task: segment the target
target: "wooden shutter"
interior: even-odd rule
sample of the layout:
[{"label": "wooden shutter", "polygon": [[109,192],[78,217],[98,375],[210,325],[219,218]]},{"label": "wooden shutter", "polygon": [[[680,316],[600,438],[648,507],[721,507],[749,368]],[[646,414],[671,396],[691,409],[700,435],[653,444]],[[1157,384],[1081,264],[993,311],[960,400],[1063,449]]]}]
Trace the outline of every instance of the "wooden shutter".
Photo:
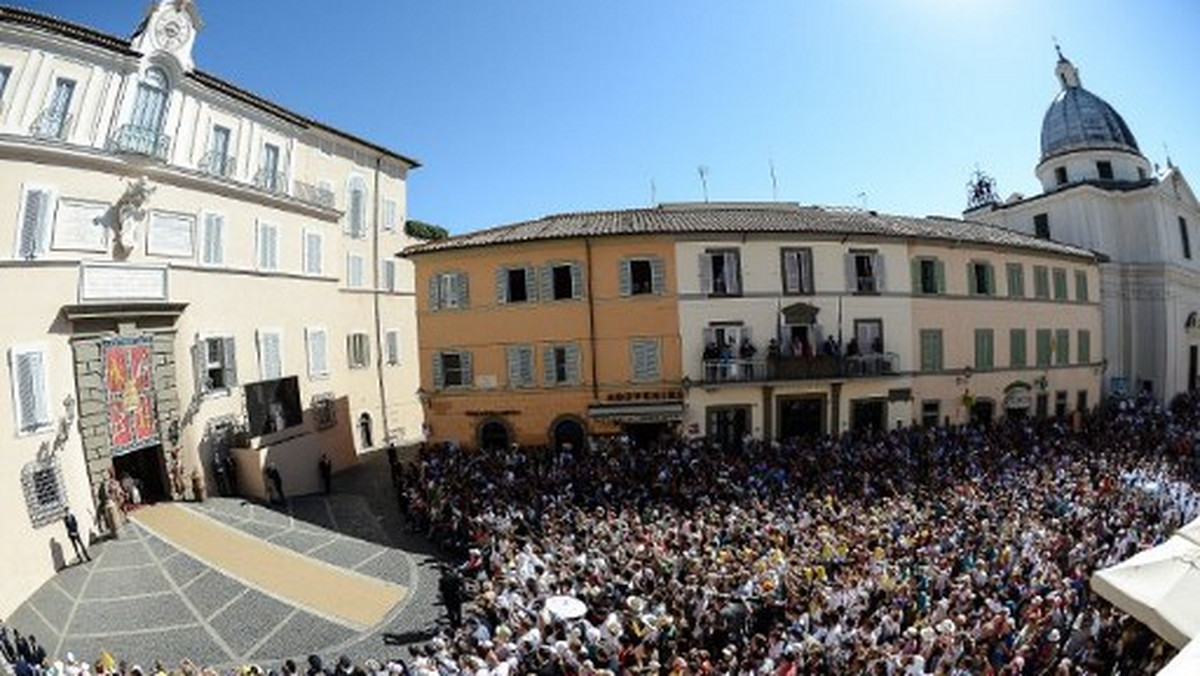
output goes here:
[{"label": "wooden shutter", "polygon": [[577,345],[572,344],[565,347],[566,375],[567,382],[573,384],[577,384],[581,382],[580,373],[580,352]]},{"label": "wooden shutter", "polygon": [[976,264],[972,262],[966,263],[966,273],[968,292],[971,296],[977,295],[978,290],[976,281],[975,270]]},{"label": "wooden shutter", "polygon": [[521,369],[521,346],[509,346],[506,351],[507,361],[508,383],[510,388],[515,388],[524,384]]},{"label": "wooden shutter", "polygon": [[844,263],[846,282],[846,289],[848,293],[856,293],[859,289],[858,284],[856,264],[856,255],[853,253],[848,253],[844,258]]},{"label": "wooden shutter", "polygon": [[440,308],[440,274],[433,274],[429,279],[429,308],[430,312],[437,312]]},{"label": "wooden shutter", "polygon": [[310,378],[326,374],[325,355],[325,333],[323,330],[309,329],[306,332],[306,338],[308,357],[308,369]]},{"label": "wooden shutter", "polygon": [[651,265],[652,282],[654,293],[658,295],[662,295],[666,292],[665,269],[665,262],[659,257],[654,257],[650,259]]},{"label": "wooden shutter", "polygon": [[570,273],[572,284],[572,299],[579,299],[584,297],[584,282],[583,275],[584,273],[582,264],[577,262],[570,263]]},{"label": "wooden shutter", "polygon": [[556,384],[555,373],[555,350],[554,346],[546,346],[543,350],[543,368],[544,382],[546,386],[552,386]]},{"label": "wooden shutter", "polygon": [[223,364],[225,379],[225,383],[228,388],[232,388],[238,385],[236,358],[235,347],[235,342],[233,337],[226,337],[222,339],[223,359]]},{"label": "wooden shutter", "polygon": [[458,300],[458,308],[463,309],[467,308],[469,304],[469,290],[468,277],[466,273],[457,273],[455,276],[455,282],[456,296]]},{"label": "wooden shutter", "polygon": [[987,295],[998,295],[995,283],[995,277],[994,266],[990,264],[985,264],[985,276],[987,287]]},{"label": "wooden shutter", "polygon": [[739,254],[736,252],[728,252],[724,254],[725,258],[725,274],[727,283],[726,288],[730,294],[736,295],[741,293],[741,275],[739,261]]},{"label": "wooden shutter", "polygon": [[520,352],[521,364],[520,362],[522,384],[526,386],[533,386],[535,382],[534,371],[534,353],[533,346],[521,346]]},{"label": "wooden shutter", "polygon": [[18,246],[18,257],[25,259],[35,258],[45,252],[49,208],[51,195],[47,191],[32,189],[26,191],[24,208]]},{"label": "wooden shutter", "polygon": [[19,430],[23,432],[33,431],[49,423],[46,404],[43,353],[36,351],[14,353],[14,370],[16,374]]},{"label": "wooden shutter", "polygon": [[539,276],[540,284],[540,297],[544,300],[554,300],[553,289],[553,264],[548,264],[541,267]]},{"label": "wooden shutter", "polygon": [[385,333],[388,363],[392,365],[398,364],[400,360],[400,349],[398,332],[394,330],[390,330]]},{"label": "wooden shutter", "polygon": [[801,252],[794,250],[784,250],[783,255],[784,287],[784,293],[799,293],[802,291],[801,260]]},{"label": "wooden shutter", "polygon": [[944,262],[940,260],[935,260],[934,267],[937,291],[940,294],[944,294],[946,290]]},{"label": "wooden shutter", "polygon": [[622,258],[619,262],[619,295],[625,297],[631,295],[632,291],[631,266],[632,260],[628,258]]},{"label": "wooden shutter", "polygon": [[507,284],[508,286],[508,269],[501,267],[496,270],[495,276],[496,304],[506,304],[508,301]]},{"label": "wooden shutter", "polygon": [[444,389],[444,369],[442,355],[444,353],[438,352],[433,352],[433,367],[432,371],[433,375],[433,385],[434,389]]},{"label": "wooden shutter", "polygon": [[195,394],[203,394],[209,390],[207,374],[207,341],[198,337],[191,347],[194,375]]},{"label": "wooden shutter", "polygon": [[912,294],[920,294],[923,292],[921,275],[922,261],[918,259],[912,259],[910,262],[910,266],[912,290]]},{"label": "wooden shutter", "polygon": [[703,253],[699,255],[699,264],[701,292],[707,294],[713,293],[712,265],[711,261],[714,254]]},{"label": "wooden shutter", "polygon": [[460,364],[462,376],[462,385],[465,387],[474,387],[473,368],[473,357],[471,351],[463,351],[459,353],[460,359]]},{"label": "wooden shutter", "polygon": [[1077,334],[1077,362],[1085,365],[1090,363],[1090,332],[1087,330],[1079,330]]},{"label": "wooden shutter", "polygon": [[524,269],[524,281],[526,296],[528,302],[536,302],[539,297],[537,279],[537,269],[533,266],[526,266]]}]

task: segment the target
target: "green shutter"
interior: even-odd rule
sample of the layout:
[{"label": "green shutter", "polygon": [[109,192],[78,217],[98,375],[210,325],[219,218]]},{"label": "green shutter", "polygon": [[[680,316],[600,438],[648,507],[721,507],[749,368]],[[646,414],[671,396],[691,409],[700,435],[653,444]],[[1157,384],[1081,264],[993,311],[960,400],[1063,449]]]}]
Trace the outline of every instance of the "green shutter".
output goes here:
[{"label": "green shutter", "polygon": [[1010,366],[1016,368],[1021,368],[1026,367],[1027,363],[1026,348],[1026,331],[1023,329],[1010,329]]},{"label": "green shutter", "polygon": [[987,287],[987,295],[998,295],[995,285],[995,280],[994,267],[990,264],[985,264],[985,275]]},{"label": "green shutter", "polygon": [[977,294],[977,290],[975,282],[975,275],[974,273],[975,263],[967,263],[966,268],[966,273],[968,294],[973,296]]},{"label": "green shutter", "polygon": [[945,294],[946,290],[945,277],[945,269],[944,262],[940,260],[936,260],[934,263],[934,267],[937,290],[938,294]]},{"label": "green shutter", "polygon": [[921,260],[913,258],[910,262],[912,289],[912,293],[915,295],[922,293],[921,272]]},{"label": "green shutter", "polygon": [[1051,331],[1048,329],[1037,329],[1035,334],[1036,338],[1036,365],[1040,367],[1050,366],[1051,342]]},{"label": "green shutter", "polygon": [[1076,300],[1079,302],[1088,302],[1089,298],[1086,272],[1081,270],[1075,271],[1076,291]]},{"label": "green shutter", "polygon": [[1056,364],[1061,365],[1066,365],[1070,363],[1070,331],[1067,329],[1060,329],[1056,331],[1056,344],[1055,348],[1056,360]]},{"label": "green shutter", "polygon": [[651,258],[651,263],[652,283],[655,294],[662,295],[666,293],[665,268],[665,262],[658,256]]},{"label": "green shutter", "polygon": [[236,387],[238,384],[235,342],[233,337],[225,337],[222,342],[224,362],[223,363],[225,382],[227,388]]},{"label": "green shutter", "polygon": [[1077,357],[1078,363],[1083,365],[1090,364],[1091,360],[1090,353],[1090,332],[1087,330],[1079,330],[1077,333]]}]

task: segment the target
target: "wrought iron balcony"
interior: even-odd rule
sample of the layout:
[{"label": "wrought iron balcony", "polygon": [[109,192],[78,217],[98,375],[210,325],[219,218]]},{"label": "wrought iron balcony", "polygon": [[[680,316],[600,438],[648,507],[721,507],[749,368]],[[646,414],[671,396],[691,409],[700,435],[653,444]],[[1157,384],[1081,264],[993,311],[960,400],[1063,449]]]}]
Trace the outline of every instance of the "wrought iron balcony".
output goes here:
[{"label": "wrought iron balcony", "polygon": [[287,179],[283,172],[271,170],[267,168],[262,168],[254,175],[254,184],[261,189],[273,194],[286,194],[287,190]]},{"label": "wrought iron balcony", "polygon": [[325,187],[315,186],[295,179],[293,196],[300,200],[312,204],[329,208],[334,208],[335,197],[333,191]]},{"label": "wrought iron balcony", "polygon": [[154,129],[128,124],[119,127],[109,139],[108,146],[110,151],[127,154],[140,155],[163,161],[167,161],[170,149],[171,137]]},{"label": "wrought iron balcony", "polygon": [[844,357],[835,355],[821,354],[810,356],[781,356],[762,359],[720,359],[703,361],[703,381],[706,385],[733,382],[754,382],[890,376],[899,374],[899,356],[895,353],[878,353]]},{"label": "wrought iron balcony", "polygon": [[202,158],[199,164],[200,170],[212,176],[224,178],[232,178],[236,165],[236,158],[223,152],[209,150]]},{"label": "wrought iron balcony", "polygon": [[72,116],[60,110],[52,108],[41,111],[31,126],[31,133],[38,138],[64,141],[71,126]]}]

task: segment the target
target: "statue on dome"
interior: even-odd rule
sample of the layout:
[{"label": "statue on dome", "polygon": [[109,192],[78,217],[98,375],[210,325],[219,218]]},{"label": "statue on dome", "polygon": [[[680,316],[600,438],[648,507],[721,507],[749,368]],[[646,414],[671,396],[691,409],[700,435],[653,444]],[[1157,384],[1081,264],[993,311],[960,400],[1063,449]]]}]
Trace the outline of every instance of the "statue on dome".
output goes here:
[{"label": "statue on dome", "polygon": [[999,203],[1000,199],[996,190],[996,183],[995,179],[976,168],[967,185],[968,201],[968,210]]}]

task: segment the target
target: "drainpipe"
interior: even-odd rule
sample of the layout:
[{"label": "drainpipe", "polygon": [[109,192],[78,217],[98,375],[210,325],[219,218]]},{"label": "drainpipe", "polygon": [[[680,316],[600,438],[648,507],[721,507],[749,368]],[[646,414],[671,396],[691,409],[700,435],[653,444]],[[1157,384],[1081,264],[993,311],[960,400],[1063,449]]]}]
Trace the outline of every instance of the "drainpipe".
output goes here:
[{"label": "drainpipe", "polygon": [[597,341],[595,333],[595,308],[593,290],[593,274],[591,241],[590,237],[585,237],[586,264],[585,268],[587,284],[588,321],[588,329],[591,357],[591,376],[593,401],[599,402],[597,374],[597,353],[596,349]]},{"label": "drainpipe", "polygon": [[374,270],[373,274],[374,284],[372,292],[374,328],[378,348],[375,352],[375,367],[378,392],[381,409],[382,439],[390,442],[390,424],[388,416],[388,404],[383,369],[383,356],[386,340],[382,332],[381,305],[380,296],[382,292],[380,284],[382,260],[379,255],[380,245],[379,211],[381,206],[379,190],[382,155],[376,157],[374,172],[371,228],[372,226],[372,257]]}]

